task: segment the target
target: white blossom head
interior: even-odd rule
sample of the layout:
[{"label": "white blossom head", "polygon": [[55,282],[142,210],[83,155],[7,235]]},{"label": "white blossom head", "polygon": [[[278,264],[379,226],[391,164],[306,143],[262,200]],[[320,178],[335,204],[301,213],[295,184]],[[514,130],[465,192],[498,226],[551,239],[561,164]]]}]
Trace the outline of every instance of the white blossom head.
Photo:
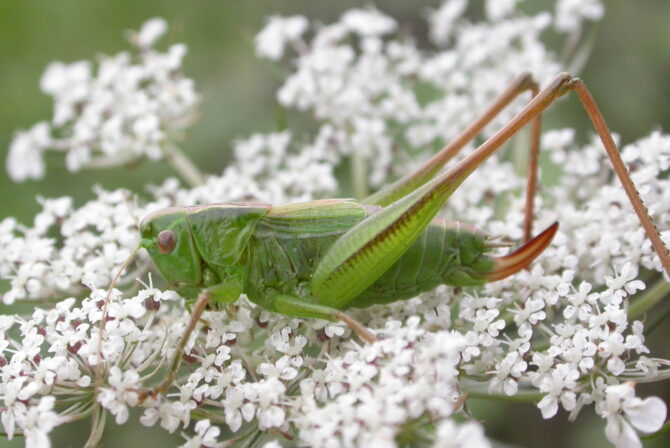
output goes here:
[{"label": "white blossom head", "polygon": [[[659,273],[661,265],[616,180],[608,174],[602,149],[595,140],[580,144],[574,129],[545,130],[541,144],[561,173],[542,193],[536,219],[538,228],[560,220],[561,226],[548,250],[525,271],[482,287],[461,289],[443,286],[410,299],[348,312],[379,336],[376,343],[363,343],[342,323],[283,315],[254,304],[243,295],[233,303],[208,303],[200,319],[191,320],[190,310],[200,288],[181,289],[184,282],[200,285],[211,272],[207,248],[220,252],[222,235],[200,248],[183,217],[185,210],[206,210],[216,203],[262,201],[276,206],[375,188],[409,172],[473,121],[520,71],[530,71],[541,84],[561,70],[561,63],[541,39],[548,26],[572,32],[586,20],[598,20],[601,1],[557,1],[554,18],[546,11],[525,15],[518,0],[486,1],[484,17],[470,17],[466,0],[446,0],[427,15],[431,44],[409,36],[400,22],[375,8],[353,9],[330,24],[312,24],[305,16],[271,17],[256,38],[257,55],[286,64],[288,73],[276,95],[280,104],[314,120],[314,133],[286,131],[245,135],[233,142],[234,159],[223,172],[199,176],[169,143],[189,122],[198,99],[192,82],[179,71],[187,48],[176,44],[163,53],[154,48],[168,26],[162,19],[152,19],[129,37],[135,51],[88,62],[49,64],[40,85],[54,100],[54,117],[14,137],[7,169],[16,180],[42,177],[44,151],[63,151],[70,169],[169,156],[197,186],[186,187],[172,177],[139,193],[95,188],[91,198],[82,204],[68,197],[38,199],[40,210],[29,224],[10,218],[0,221],[0,276],[5,283],[2,302],[32,301],[29,313],[0,316],[0,420],[9,439],[23,434],[28,446],[49,446],[49,433],[57,426],[93,415],[92,444],[100,440],[105,421],[128,425],[139,409],[139,423],[183,435],[185,447],[214,447],[255,441],[269,448],[298,445],[321,447],[380,446],[488,447],[486,427],[467,406],[470,396],[493,400],[533,400],[543,418],[554,418],[562,407],[572,420],[589,405],[606,421],[605,437],[615,446],[640,447],[640,436],[661,429],[668,407],[659,397],[637,397],[635,383],[667,379],[670,363],[658,357],[645,332],[656,317],[648,311],[670,289]],[[453,195],[439,217],[469,223],[498,236],[492,244],[522,239],[524,178],[508,159],[492,156]],[[623,148],[621,153],[661,230],[670,223],[670,136],[656,132]],[[525,92],[494,120],[480,138],[488,138],[528,102]],[[108,294],[111,278],[139,243],[150,251],[140,251]],[[162,390],[152,390],[175,359],[183,365]],[[271,237],[268,258],[288,257]],[[162,263],[159,256],[189,255],[187,263]],[[394,275],[392,288],[416,281],[415,277]],[[246,257],[244,244],[237,244],[235,256]],[[181,341],[189,324],[194,332]]]},{"label": "white blossom head", "polygon": [[113,56],[101,56],[96,64],[86,61],[70,63],[54,62],[47,67],[40,81],[42,91],[54,100],[52,123],[38,123],[29,132],[17,134],[11,145],[6,165],[11,178],[17,181],[40,178],[45,174],[43,158],[45,151],[64,152],[66,166],[71,171],[92,167],[104,167],[126,164],[144,158],[157,160],[172,152],[173,139],[192,123],[199,100],[192,81],[181,74],[181,64],[187,48],[182,44],[174,44],[164,54],[154,48],[155,41],[168,30],[164,19],[154,18],[145,23],[140,31],[130,36],[136,52],[120,52]]}]

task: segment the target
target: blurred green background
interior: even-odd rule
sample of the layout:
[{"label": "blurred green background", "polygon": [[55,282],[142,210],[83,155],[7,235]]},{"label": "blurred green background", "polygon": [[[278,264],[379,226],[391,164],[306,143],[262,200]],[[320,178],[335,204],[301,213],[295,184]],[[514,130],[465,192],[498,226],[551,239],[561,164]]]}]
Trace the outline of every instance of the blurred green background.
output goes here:
[{"label": "blurred green background", "polygon": [[[353,6],[365,6],[371,2],[314,0],[248,1],[115,0],[29,0],[15,1],[1,0],[0,7],[0,160],[3,164],[14,131],[51,117],[51,101],[39,91],[38,82],[46,64],[55,60],[70,62],[125,50],[124,30],[137,29],[148,17],[164,16],[172,28],[158,48],[180,41],[189,46],[184,68],[187,75],[195,80],[203,99],[201,119],[192,129],[182,147],[197,164],[211,172],[220,172],[230,159],[231,141],[251,133],[272,131],[276,128],[274,94],[282,78],[275,65],[254,57],[253,37],[270,14],[301,14],[326,22],[334,20],[345,10]],[[608,1],[606,15],[599,25],[592,55],[581,74],[603,110],[611,129],[621,134],[624,144],[646,135],[654,129],[670,130],[670,4],[669,0]],[[45,180],[13,185],[3,170],[0,176],[0,219],[11,215],[28,224],[39,208],[35,196],[73,196],[79,205],[92,196],[91,186],[98,183],[107,189],[123,187],[139,191],[145,184],[176,175],[169,166],[160,163],[138,166],[130,176],[123,168],[103,171],[85,171],[74,176],[67,173],[60,158],[49,164]],[[471,403],[476,417],[484,422],[489,436],[509,446],[538,447],[610,447],[603,434],[604,421],[584,410],[576,424],[568,424],[564,415],[545,423],[533,405],[507,405],[491,402]],[[126,424],[123,428],[110,428],[104,445],[132,447],[175,446],[180,438],[172,438],[163,431]],[[424,15],[427,7],[439,5],[439,1],[378,0],[374,4],[403,23],[409,23],[417,35],[425,37]],[[590,125],[575,99],[558,104],[546,117],[546,126],[576,126],[584,139]],[[87,424],[65,426],[54,432],[54,447],[80,447],[88,434]],[[656,331],[650,344],[657,348],[656,355],[668,358],[667,329]],[[663,385],[640,388],[640,395],[654,393],[668,399],[668,388]],[[526,7],[534,9],[554,2],[546,0],[526,0]],[[646,447],[669,446],[668,438],[645,442]],[[24,445],[20,437],[9,443],[0,438],[0,447]],[[299,116],[290,115],[289,120],[302,121]],[[473,0],[476,8],[482,2]]]}]

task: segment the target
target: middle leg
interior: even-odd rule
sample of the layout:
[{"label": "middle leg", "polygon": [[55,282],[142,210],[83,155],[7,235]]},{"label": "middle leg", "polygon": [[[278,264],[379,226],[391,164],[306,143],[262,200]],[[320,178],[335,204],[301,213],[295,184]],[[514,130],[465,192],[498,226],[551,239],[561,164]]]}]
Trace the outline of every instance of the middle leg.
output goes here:
[{"label": "middle leg", "polygon": [[300,298],[283,294],[279,294],[271,298],[276,312],[287,315],[304,318],[307,317],[318,318],[332,321],[339,320],[345,323],[362,339],[370,343],[374,343],[377,339],[366,327],[342,311],[326,306],[312,303]]}]

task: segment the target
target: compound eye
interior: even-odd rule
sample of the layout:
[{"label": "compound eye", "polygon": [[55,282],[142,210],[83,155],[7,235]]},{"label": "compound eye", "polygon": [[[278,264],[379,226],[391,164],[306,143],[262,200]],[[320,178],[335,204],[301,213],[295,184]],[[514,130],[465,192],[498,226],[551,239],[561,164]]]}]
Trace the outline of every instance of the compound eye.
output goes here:
[{"label": "compound eye", "polygon": [[159,251],[163,254],[167,254],[171,253],[174,248],[176,244],[176,236],[174,232],[170,230],[162,230],[157,236],[157,246]]}]

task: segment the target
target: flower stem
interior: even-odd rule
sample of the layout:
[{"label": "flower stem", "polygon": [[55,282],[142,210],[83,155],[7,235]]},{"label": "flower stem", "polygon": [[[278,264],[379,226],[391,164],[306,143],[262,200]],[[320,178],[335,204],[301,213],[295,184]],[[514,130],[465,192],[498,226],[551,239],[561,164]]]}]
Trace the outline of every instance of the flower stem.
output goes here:
[{"label": "flower stem", "polygon": [[357,199],[362,199],[368,196],[367,173],[367,164],[361,153],[357,148],[352,152],[351,163],[351,172],[353,184],[354,194]]},{"label": "flower stem", "polygon": [[619,379],[624,380],[630,380],[634,381],[638,383],[649,383],[663,381],[670,379],[670,371],[663,371],[651,376],[647,376],[629,375],[623,374],[619,376]]},{"label": "flower stem", "polygon": [[261,437],[262,437],[263,433],[260,429],[256,429],[252,434],[250,439],[244,444],[244,448],[253,448]]},{"label": "flower stem", "polygon": [[527,402],[534,403],[540,401],[544,395],[538,390],[527,390],[519,389],[516,394],[510,396],[503,393],[493,393],[488,391],[488,383],[483,383],[472,381],[461,381],[460,386],[463,392],[467,393],[468,398],[474,398],[498,401],[515,402]]},{"label": "flower stem", "polygon": [[670,293],[670,284],[666,282],[662,276],[652,287],[648,289],[638,298],[631,302],[628,311],[628,316],[629,320],[638,317],[647,311]]},{"label": "flower stem", "polygon": [[89,437],[84,446],[84,448],[93,448],[98,447],[102,438],[103,433],[105,425],[106,415],[105,411],[99,403],[95,403],[92,410],[91,427],[91,431]]},{"label": "flower stem", "polygon": [[200,171],[184,153],[177,146],[170,142],[167,142],[162,148],[166,159],[186,182],[192,187],[200,186],[204,184],[204,176]]}]

